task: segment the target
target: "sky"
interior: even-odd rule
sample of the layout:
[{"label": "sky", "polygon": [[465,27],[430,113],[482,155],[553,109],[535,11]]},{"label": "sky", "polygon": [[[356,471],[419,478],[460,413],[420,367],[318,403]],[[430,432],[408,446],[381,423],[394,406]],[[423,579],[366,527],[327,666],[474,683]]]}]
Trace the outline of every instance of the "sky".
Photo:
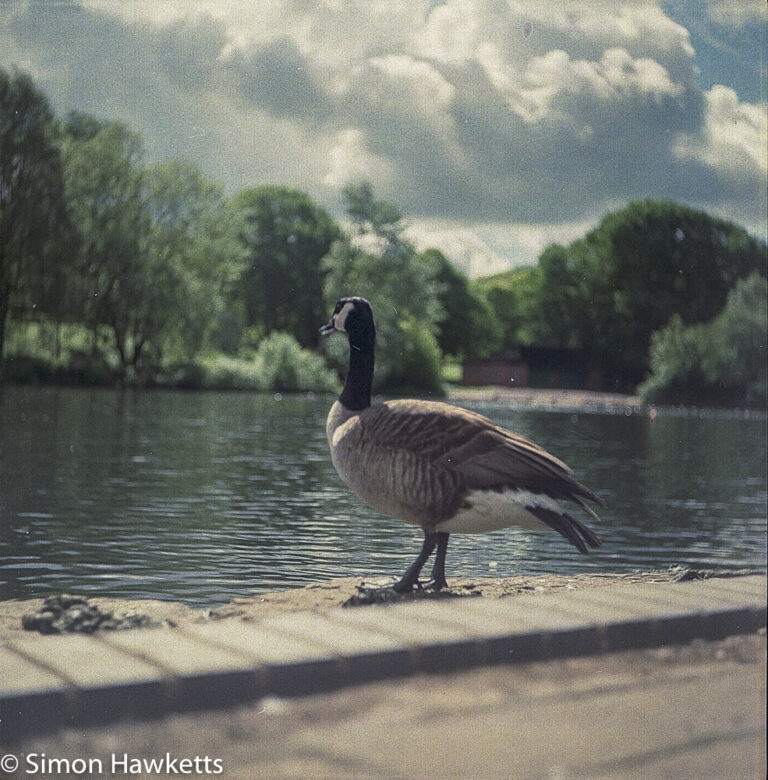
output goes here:
[{"label": "sky", "polygon": [[369,179],[379,197],[396,202],[406,217],[409,235],[419,248],[436,247],[473,277],[533,262],[549,242],[568,243],[596,225],[604,215],[632,200],[649,198],[675,200],[737,222],[757,236],[766,236],[768,14],[764,0],[577,0],[83,0],[23,2],[0,0],[0,67],[17,67],[33,76],[60,116],[73,109],[125,123],[142,136],[148,161],[181,158],[192,162],[231,193],[265,183],[300,188],[340,219],[343,215],[340,192],[347,183]]}]

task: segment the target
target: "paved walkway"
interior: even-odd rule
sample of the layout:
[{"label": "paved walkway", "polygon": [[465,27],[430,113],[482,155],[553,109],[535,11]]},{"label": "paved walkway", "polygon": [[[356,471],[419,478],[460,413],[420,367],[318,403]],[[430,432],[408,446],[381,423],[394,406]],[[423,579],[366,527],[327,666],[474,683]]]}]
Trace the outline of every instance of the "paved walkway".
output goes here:
[{"label": "paved walkway", "polygon": [[140,629],[85,636],[77,635],[15,639],[0,645],[0,743],[65,727],[102,724],[122,718],[149,719],[172,713],[210,710],[271,697],[292,697],[332,691],[353,685],[423,673],[449,672],[485,666],[584,656],[621,650],[668,646],[698,638],[710,640],[757,631],[766,622],[766,576],[754,575],[672,583],[626,584],[604,589],[524,595],[500,599],[461,598],[334,610],[321,614],[306,612],[276,615],[257,622],[227,620],[187,625],[182,629]]},{"label": "paved walkway", "polygon": [[74,762],[82,758],[93,762],[86,777],[122,780],[127,760],[144,768],[139,776],[152,780],[168,780],[184,759],[199,766],[190,776],[221,780],[352,778],[359,780],[464,780],[555,780],[650,780],[687,778],[765,779],[765,695],[766,637],[763,631],[714,641],[696,640],[688,644],[527,663],[487,666],[446,674],[420,674],[344,688],[334,692],[290,699],[271,697],[221,710],[166,715],[160,721],[122,720],[109,725],[66,729],[26,739],[1,752],[20,762],[9,780],[33,777],[30,756]]}]

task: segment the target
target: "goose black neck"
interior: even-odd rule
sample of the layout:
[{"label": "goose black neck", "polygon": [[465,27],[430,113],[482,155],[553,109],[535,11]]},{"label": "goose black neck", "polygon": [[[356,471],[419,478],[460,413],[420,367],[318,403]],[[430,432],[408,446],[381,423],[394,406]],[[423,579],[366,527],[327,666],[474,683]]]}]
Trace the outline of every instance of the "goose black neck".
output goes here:
[{"label": "goose black neck", "polygon": [[365,409],[370,406],[370,401],[375,359],[375,332],[368,334],[349,334],[349,343],[350,351],[349,368],[344,387],[340,396],[339,400],[347,409],[356,411]]}]

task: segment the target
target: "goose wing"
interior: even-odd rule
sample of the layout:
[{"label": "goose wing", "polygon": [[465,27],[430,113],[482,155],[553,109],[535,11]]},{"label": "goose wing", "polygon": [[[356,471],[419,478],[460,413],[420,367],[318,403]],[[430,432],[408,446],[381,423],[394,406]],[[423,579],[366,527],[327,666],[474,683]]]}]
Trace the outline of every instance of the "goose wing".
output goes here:
[{"label": "goose wing", "polygon": [[430,471],[447,472],[458,478],[464,491],[517,489],[549,495],[555,498],[575,501],[583,506],[584,499],[602,504],[601,499],[574,478],[571,469],[564,463],[530,440],[501,428],[480,414],[443,403],[424,401],[391,401],[368,409],[360,418],[361,434],[378,450],[400,451],[410,462],[417,461]]}]

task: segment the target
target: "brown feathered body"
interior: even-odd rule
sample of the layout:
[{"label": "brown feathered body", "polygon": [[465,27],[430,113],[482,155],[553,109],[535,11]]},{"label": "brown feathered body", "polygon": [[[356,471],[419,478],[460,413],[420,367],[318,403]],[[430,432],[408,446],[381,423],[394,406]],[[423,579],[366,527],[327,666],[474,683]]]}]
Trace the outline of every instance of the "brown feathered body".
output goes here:
[{"label": "brown feathered body", "polygon": [[395,400],[358,410],[350,410],[340,401],[334,403],[327,420],[327,432],[333,463],[343,481],[367,504],[382,513],[422,527],[426,532],[465,533],[486,532],[514,525],[535,530],[555,529],[582,552],[601,543],[597,535],[562,507],[560,501],[573,501],[594,515],[585,501],[603,502],[574,478],[571,470],[565,464],[528,439],[505,430],[480,414],[444,403],[418,400]]}]

